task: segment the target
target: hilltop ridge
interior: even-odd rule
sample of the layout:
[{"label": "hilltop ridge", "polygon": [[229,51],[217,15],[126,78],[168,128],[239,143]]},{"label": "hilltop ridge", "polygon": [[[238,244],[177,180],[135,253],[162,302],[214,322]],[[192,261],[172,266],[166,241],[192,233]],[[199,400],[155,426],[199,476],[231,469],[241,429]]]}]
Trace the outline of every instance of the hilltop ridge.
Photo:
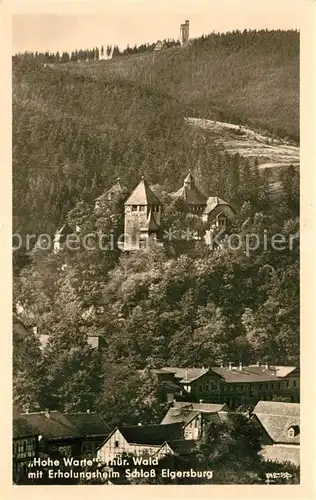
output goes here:
[{"label": "hilltop ridge", "polygon": [[151,183],[176,189],[179,178],[191,168],[209,192],[215,192],[225,199],[234,197],[241,200],[246,196],[255,202],[258,193],[250,185],[257,183],[248,176],[250,188],[240,185],[232,190],[235,169],[248,169],[245,159],[235,157],[229,161],[225,155],[225,145],[218,143],[203,130],[187,126],[185,118],[192,117],[241,124],[257,131],[268,131],[270,136],[279,136],[286,140],[299,141],[299,34],[294,31],[258,32],[236,32],[223,35],[212,35],[195,40],[187,48],[171,48],[161,52],[117,57],[110,61],[91,61],[87,63],[62,63],[46,66],[17,59],[13,60],[13,141],[14,211],[17,230],[26,225],[43,229],[50,220],[55,227],[62,224],[67,213],[80,199],[90,202],[114,182],[117,176],[136,183],[142,171]]}]

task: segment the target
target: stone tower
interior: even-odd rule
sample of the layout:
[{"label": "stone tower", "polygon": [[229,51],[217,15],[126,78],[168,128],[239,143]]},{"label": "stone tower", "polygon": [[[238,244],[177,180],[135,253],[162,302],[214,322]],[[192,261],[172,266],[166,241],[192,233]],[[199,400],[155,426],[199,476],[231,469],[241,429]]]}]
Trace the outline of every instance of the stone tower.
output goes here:
[{"label": "stone tower", "polygon": [[148,238],[152,237],[156,238],[161,226],[162,203],[151,190],[143,176],[142,179],[128,198],[125,203],[125,211],[124,224],[125,228],[124,233],[124,244],[123,249],[128,251],[131,250],[137,250],[141,248],[145,248]]},{"label": "stone tower", "polygon": [[180,40],[181,46],[185,46],[188,45],[189,39],[189,20],[186,20],[185,23],[180,25]]}]

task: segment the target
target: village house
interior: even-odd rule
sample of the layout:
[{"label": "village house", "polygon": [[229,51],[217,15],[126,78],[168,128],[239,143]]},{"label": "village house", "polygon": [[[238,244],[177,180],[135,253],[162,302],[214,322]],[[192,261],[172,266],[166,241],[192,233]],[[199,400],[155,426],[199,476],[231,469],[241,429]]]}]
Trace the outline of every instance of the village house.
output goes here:
[{"label": "village house", "polygon": [[82,412],[62,413],[56,410],[46,410],[39,412],[29,412],[19,413],[15,418],[20,425],[22,421],[24,426],[33,430],[37,436],[41,436],[38,451],[50,455],[56,454],[62,456],[79,456],[83,453],[94,451],[99,444],[103,442],[110,432],[110,428],[98,413],[88,411]]},{"label": "village house", "polygon": [[228,366],[224,366],[208,368],[188,368],[166,367],[161,368],[160,371],[174,374],[175,383],[181,384],[186,392],[190,395],[189,399],[193,401],[199,401],[226,404],[232,409],[247,405],[254,405],[260,400],[271,400],[276,397],[286,398],[291,402],[299,402],[300,396],[300,371],[298,367],[292,366],[273,366],[266,364],[260,365],[260,364],[244,366],[241,362],[237,367],[229,362]]},{"label": "village house", "polygon": [[24,421],[35,429],[41,437],[39,451],[50,456],[80,456],[81,448],[81,436],[79,432],[63,414],[56,410],[51,411],[47,410],[39,412],[31,412],[21,413],[20,416]]},{"label": "village house", "polygon": [[97,452],[97,457],[99,461],[106,464],[127,454],[146,457],[152,456],[157,452],[164,442],[168,442],[168,440],[183,439],[183,433],[181,423],[175,423],[166,425],[142,425],[126,427],[121,427],[114,429],[98,449]]},{"label": "village house", "polygon": [[15,410],[13,413],[13,448],[12,452],[13,468],[13,479],[14,483],[19,484],[23,483],[27,481],[27,475],[29,468],[28,464],[29,464],[31,460],[38,456],[39,442],[40,435],[38,430],[35,428],[28,422]]},{"label": "village house", "polygon": [[271,460],[277,462],[290,462],[298,466],[300,463],[300,404],[296,403],[277,402],[267,401],[259,401],[253,410],[251,419],[257,423],[262,432],[262,457],[266,460]]},{"label": "village house", "polygon": [[227,405],[223,404],[202,403],[188,402],[174,402],[172,407],[168,411],[161,422],[161,425],[164,425],[174,423],[181,423],[185,440],[201,440],[203,433],[203,427],[206,422],[219,422],[224,419],[228,409]]},{"label": "village house", "polygon": [[167,49],[168,47],[166,43],[164,41],[158,40],[155,45],[154,50],[155,51],[159,51]]},{"label": "village house", "polygon": [[64,415],[67,419],[78,431],[81,437],[81,455],[90,454],[94,455],[99,445],[103,443],[106,437],[110,434],[111,430],[104,420],[98,413],[88,411],[86,412],[65,413]]}]

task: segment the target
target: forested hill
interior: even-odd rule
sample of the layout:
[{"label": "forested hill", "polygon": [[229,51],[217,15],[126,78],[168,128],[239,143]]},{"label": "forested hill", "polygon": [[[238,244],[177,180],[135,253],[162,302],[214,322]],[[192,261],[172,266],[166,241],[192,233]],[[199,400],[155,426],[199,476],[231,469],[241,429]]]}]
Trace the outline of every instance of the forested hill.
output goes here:
[{"label": "forested hill", "polygon": [[[217,119],[246,124],[260,130],[297,140],[299,133],[299,34],[294,31],[256,32],[250,31],[203,37],[194,41],[190,47],[183,49],[175,48],[159,53],[117,58],[111,61],[59,64],[47,67],[15,58],[13,66],[13,128],[14,230],[19,231],[42,231],[50,227],[55,228],[64,221],[66,214],[79,200],[92,201],[120,175],[125,183],[133,187],[142,171],[151,183],[163,185],[169,189],[177,187],[182,176],[190,167],[208,192],[239,201],[246,196],[247,200],[256,199],[260,187],[256,176],[241,158],[228,159],[203,132],[189,129],[184,122],[184,117],[189,116]],[[241,172],[239,181],[235,171]]]},{"label": "forested hill", "polygon": [[[14,303],[24,306],[23,324],[50,338],[43,352],[34,332],[24,339],[14,338],[14,402],[19,410],[58,409],[65,412],[97,410],[111,426],[161,422],[162,417],[156,397],[158,389],[153,380],[140,378],[139,369],[166,366],[197,367],[242,362],[246,365],[255,362],[295,366],[299,361],[299,180],[296,170],[288,166],[283,172],[283,199],[274,205],[269,201],[267,180],[247,158],[230,154],[205,129],[187,124],[185,117],[215,118],[298,139],[298,60],[299,38],[296,32],[246,32],[207,37],[196,41],[189,47],[89,63],[57,63],[51,66],[21,58],[15,58],[13,80],[13,157],[14,231],[31,234],[52,231],[67,221],[72,227],[78,226],[82,235],[94,233],[108,238],[112,229],[121,236],[123,229],[122,199],[97,213],[92,202],[120,176],[123,184],[132,190],[142,172],[164,201],[163,225],[177,234],[189,230],[206,230],[199,217],[189,214],[166,195],[182,184],[184,175],[191,169],[198,185],[206,194],[223,198],[235,206],[237,215],[230,230],[232,238],[210,248],[199,241],[163,240],[163,248],[153,246],[144,251],[122,253],[112,247],[68,249],[56,253],[35,247],[27,263],[14,251]],[[87,345],[87,333],[99,336],[102,347],[99,351]]]}]

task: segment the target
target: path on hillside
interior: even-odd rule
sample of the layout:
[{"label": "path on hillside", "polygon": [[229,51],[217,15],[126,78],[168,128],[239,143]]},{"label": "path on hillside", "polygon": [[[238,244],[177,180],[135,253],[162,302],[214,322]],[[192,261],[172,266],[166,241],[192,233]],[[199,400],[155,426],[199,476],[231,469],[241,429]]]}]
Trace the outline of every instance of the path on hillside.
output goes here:
[{"label": "path on hillside", "polygon": [[190,117],[185,119],[188,124],[202,128],[211,132],[214,136],[215,142],[224,146],[228,153],[234,154],[237,153],[249,159],[257,159],[259,169],[278,167],[293,165],[299,166],[299,147],[281,139],[272,138],[258,133],[246,127],[236,125],[229,123],[222,122]]},{"label": "path on hillside", "polygon": [[253,161],[256,159],[260,171],[264,170],[268,173],[269,183],[269,192],[271,199],[278,201],[282,193],[282,185],[279,175],[280,169],[292,165],[298,167],[300,162],[300,154],[299,147],[284,140],[269,137],[258,133],[246,127],[236,125],[229,123],[222,122],[190,117],[185,120],[189,125],[199,127],[209,131],[213,136],[215,143],[222,145],[229,154],[239,154]]}]

